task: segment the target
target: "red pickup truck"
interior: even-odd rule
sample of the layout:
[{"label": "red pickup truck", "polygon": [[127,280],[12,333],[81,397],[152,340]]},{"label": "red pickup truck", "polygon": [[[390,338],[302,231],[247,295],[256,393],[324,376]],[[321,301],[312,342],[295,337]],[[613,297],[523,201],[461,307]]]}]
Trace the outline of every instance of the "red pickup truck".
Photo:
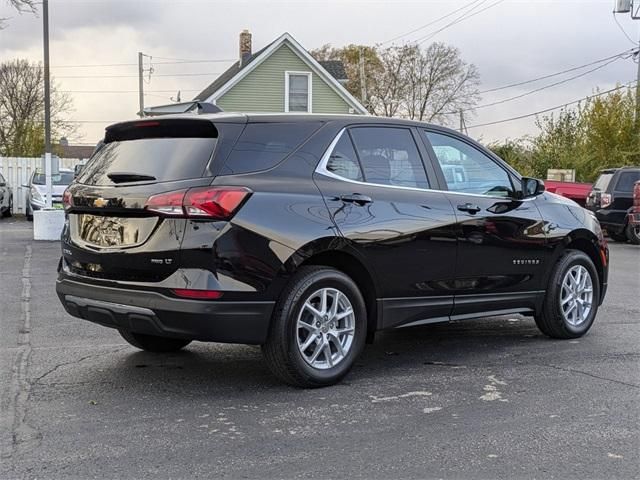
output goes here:
[{"label": "red pickup truck", "polygon": [[546,190],[568,198],[575,201],[575,202],[584,207],[587,198],[592,188],[592,184],[588,183],[566,182],[546,180],[544,182]]}]

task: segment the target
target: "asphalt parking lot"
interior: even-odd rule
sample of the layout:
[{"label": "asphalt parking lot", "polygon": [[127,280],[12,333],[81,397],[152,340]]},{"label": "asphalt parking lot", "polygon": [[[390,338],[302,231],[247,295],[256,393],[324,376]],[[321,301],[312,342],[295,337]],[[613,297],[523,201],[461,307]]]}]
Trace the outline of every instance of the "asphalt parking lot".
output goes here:
[{"label": "asphalt parking lot", "polygon": [[612,243],[610,285],[607,298],[589,335],[575,341],[553,341],[540,334],[531,318],[512,316],[394,331],[378,335],[376,344],[368,346],[353,372],[339,386],[318,390],[298,390],[281,385],[267,370],[257,347],[194,343],[178,354],[162,355],[139,352],[123,341],[117,332],[67,316],[53,291],[60,246],[58,242],[32,242],[31,223],[14,219],[0,221],[0,357],[1,361],[0,478],[497,478],[640,478],[640,247]]}]

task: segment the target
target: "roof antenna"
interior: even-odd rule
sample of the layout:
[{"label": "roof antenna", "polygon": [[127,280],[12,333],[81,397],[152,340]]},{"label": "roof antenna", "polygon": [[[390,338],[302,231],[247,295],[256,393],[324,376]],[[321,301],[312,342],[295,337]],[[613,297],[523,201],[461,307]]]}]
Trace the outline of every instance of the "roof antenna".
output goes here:
[{"label": "roof antenna", "polygon": [[170,100],[177,103],[181,102],[181,92],[179,89],[176,96],[176,98],[172,97],[170,97]]}]

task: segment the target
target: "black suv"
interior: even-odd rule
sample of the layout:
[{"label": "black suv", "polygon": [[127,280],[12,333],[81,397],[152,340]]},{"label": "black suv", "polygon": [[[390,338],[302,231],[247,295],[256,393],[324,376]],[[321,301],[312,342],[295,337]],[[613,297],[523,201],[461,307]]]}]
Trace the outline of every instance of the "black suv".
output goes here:
[{"label": "black suv", "polygon": [[589,331],[607,289],[608,250],[596,217],[573,202],[545,191],[541,181],[524,178],[484,147],[451,130],[421,123],[380,117],[279,114],[220,114],[172,117],[115,124],[107,129],[104,143],[64,194],[66,216],[56,293],[69,314],[119,330],[126,341],[143,350],[165,352],[180,349],[192,340],[260,344],[271,371],[289,384],[312,387],[332,384],[343,378],[375,331],[493,315],[520,313],[534,316],[541,331],[554,338],[576,338]]},{"label": "black suv", "polygon": [[634,183],[640,179],[640,167],[624,167],[602,170],[586,200],[586,207],[595,213],[597,218],[610,237],[614,240],[624,242],[628,240],[634,243],[638,243],[636,231],[628,222],[628,214],[633,204],[633,193]]}]

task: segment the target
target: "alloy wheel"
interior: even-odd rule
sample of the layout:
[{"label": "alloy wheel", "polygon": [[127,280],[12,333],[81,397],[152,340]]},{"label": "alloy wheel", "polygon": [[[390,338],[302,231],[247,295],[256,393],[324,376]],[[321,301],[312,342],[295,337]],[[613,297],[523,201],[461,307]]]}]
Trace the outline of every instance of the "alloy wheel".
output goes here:
[{"label": "alloy wheel", "polygon": [[593,295],[593,281],[590,272],[581,264],[571,266],[565,274],[562,283],[560,299],[560,306],[563,316],[568,323],[576,328],[587,320],[592,309]]},{"label": "alloy wheel", "polygon": [[323,288],[311,294],[304,302],[297,319],[296,330],[297,346],[304,360],[313,367],[319,369],[327,369],[335,367],[347,356],[353,344],[355,328],[355,316],[353,307],[347,296],[339,290],[334,288]]}]

